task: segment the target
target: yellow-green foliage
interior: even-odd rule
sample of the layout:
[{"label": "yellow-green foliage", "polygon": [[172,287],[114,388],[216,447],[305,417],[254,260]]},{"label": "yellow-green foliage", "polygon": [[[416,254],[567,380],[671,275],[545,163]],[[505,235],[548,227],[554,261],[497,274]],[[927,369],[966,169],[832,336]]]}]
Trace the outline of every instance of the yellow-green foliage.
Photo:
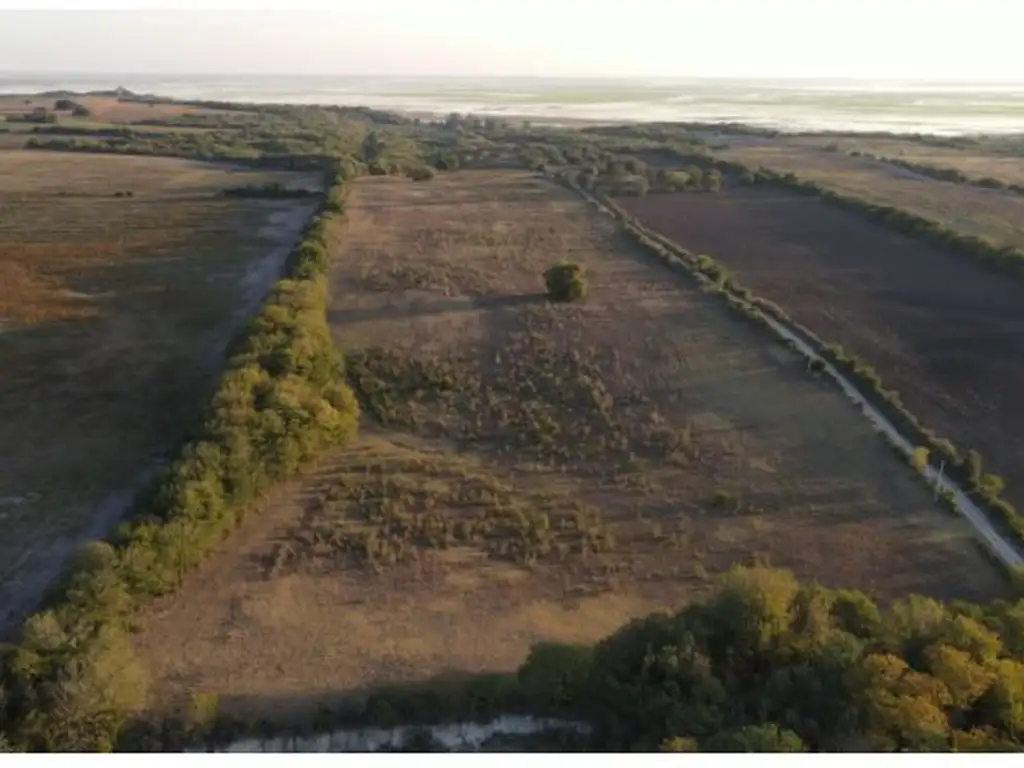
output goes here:
[{"label": "yellow-green foliage", "polygon": [[314,218],[286,264],[287,276],[271,288],[260,310],[236,341],[199,433],[138,501],[132,522],[123,525],[112,543],[94,542],[81,553],[42,611],[26,621],[20,642],[4,655],[0,695],[0,726],[14,747],[36,750],[104,750],[112,748],[126,719],[146,703],[146,677],[134,659],[128,634],[129,612],[137,601],[172,590],[239,522],[255,496],[273,482],[292,474],[326,445],[344,442],[356,433],[359,414],[356,400],[345,384],[342,358],[333,344],[326,319],[326,274],[330,241],[340,223],[344,197],[341,177],[336,177],[319,216]]},{"label": "yellow-green foliage", "polygon": [[929,464],[930,451],[925,446],[919,446],[914,449],[911,459],[912,466],[919,472],[924,472]]}]

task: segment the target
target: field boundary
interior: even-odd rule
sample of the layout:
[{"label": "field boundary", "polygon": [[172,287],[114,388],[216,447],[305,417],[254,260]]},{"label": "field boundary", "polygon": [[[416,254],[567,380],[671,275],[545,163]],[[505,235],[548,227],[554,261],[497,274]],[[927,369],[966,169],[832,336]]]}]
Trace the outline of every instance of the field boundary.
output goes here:
[{"label": "field boundary", "polygon": [[1024,185],[1006,182],[993,177],[972,177],[953,167],[935,165],[927,163],[909,161],[860,150],[851,150],[846,153],[848,157],[873,160],[877,162],[890,165],[922,175],[935,180],[975,187],[989,190],[1009,192],[1024,195]]},{"label": "field boundary", "polygon": [[[693,254],[659,233],[648,228],[603,195],[587,191],[570,181],[565,184],[590,203],[611,216],[642,245],[671,267],[682,270],[725,299],[727,304],[750,321],[769,328],[782,340],[806,358],[809,372],[827,374],[864,413],[895,450],[934,488],[945,504],[967,519],[978,535],[984,551],[1016,581],[1023,576],[1024,562],[1018,547],[1008,541],[992,526],[1002,524],[1010,527],[1018,542],[1024,542],[1024,523],[1008,503],[1000,499],[997,506],[984,498],[979,505],[970,499],[970,490],[963,490],[954,472],[955,466],[946,468],[944,460],[937,461],[926,448],[922,458],[917,445],[932,446],[940,442],[907,412],[894,393],[884,389],[876,373],[836,347],[827,344],[811,331],[793,320],[779,306],[757,296],[734,280],[729,273],[709,256]],[[952,449],[952,445],[942,440],[942,449]],[[1006,514],[1005,508],[1013,513],[1012,517]],[[909,439],[903,431],[911,432]]]},{"label": "field boundary", "polygon": [[131,648],[132,611],[146,599],[170,592],[239,524],[256,499],[275,482],[291,476],[327,446],[348,442],[358,429],[359,406],[345,381],[343,362],[326,321],[327,272],[343,219],[347,175],[341,161],[327,169],[328,190],[317,215],[313,216],[286,261],[283,277],[268,291],[260,311],[229,345],[227,363],[202,425],[183,446],[177,459],[136,499],[129,517],[108,541],[90,542],[74,559],[55,588],[44,599],[42,609],[24,622],[18,643],[4,648],[0,665],[0,740],[29,751],[107,751],[114,748],[123,727],[144,706],[147,680]]}]

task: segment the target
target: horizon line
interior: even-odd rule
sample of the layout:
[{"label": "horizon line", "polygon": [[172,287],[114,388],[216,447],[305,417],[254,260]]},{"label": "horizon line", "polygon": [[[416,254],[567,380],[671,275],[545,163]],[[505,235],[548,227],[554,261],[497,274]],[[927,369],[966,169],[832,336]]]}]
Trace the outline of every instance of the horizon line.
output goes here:
[{"label": "horizon line", "polygon": [[0,68],[0,76],[55,76],[128,77],[187,77],[316,78],[426,79],[475,80],[487,79],[496,80],[508,79],[529,80],[560,80],[583,81],[594,80],[629,81],[633,80],[656,81],[772,81],[829,82],[845,81],[868,82],[972,83],[1024,83],[1024,76],[948,77],[931,77],[916,75],[877,75],[867,76],[845,75],[701,75],[589,74],[495,74],[403,73],[301,72],[251,72],[209,71],[196,72],[95,70],[91,69],[36,69],[28,70]]}]

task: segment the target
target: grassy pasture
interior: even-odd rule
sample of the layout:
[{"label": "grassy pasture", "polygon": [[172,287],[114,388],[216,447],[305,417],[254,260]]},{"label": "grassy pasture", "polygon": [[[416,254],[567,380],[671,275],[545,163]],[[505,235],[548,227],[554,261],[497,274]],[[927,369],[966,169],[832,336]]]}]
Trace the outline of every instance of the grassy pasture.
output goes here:
[{"label": "grassy pasture", "polygon": [[[850,404],[829,386],[808,376],[796,354],[728,313],[720,300],[658,265],[573,194],[523,172],[463,171],[422,183],[379,177],[360,180],[349,198],[345,243],[335,259],[330,317],[366,415],[362,438],[349,449],[325,458],[307,477],[281,489],[172,596],[158,600],[142,616],[137,646],[153,674],[161,703],[189,691],[217,692],[225,712],[276,717],[307,712],[336,695],[448,673],[514,670],[533,641],[590,641],[633,616],[681,604],[706,590],[710,576],[738,562],[768,562],[833,585],[862,588],[884,599],[912,592],[980,598],[1004,593],[999,575],[978,553],[965,523],[943,513]],[[551,305],[543,299],[542,271],[563,259],[586,268],[591,292],[583,304]]]},{"label": "grassy pasture", "polygon": [[[0,538],[0,603],[5,621],[21,610],[81,536],[104,534],[153,459],[173,446],[194,417],[215,377],[226,340],[277,274],[279,264],[314,204],[217,198],[223,187],[272,182],[316,184],[300,174],[259,173],[163,158],[114,157],[37,152],[0,152],[0,445],[0,521],[5,535]],[[129,189],[133,197],[113,197]]]}]

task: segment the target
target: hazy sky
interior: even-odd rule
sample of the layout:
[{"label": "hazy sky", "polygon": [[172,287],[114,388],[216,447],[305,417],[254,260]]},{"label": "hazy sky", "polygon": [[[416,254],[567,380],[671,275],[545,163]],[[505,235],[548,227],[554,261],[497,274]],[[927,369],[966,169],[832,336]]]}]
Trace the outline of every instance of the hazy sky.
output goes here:
[{"label": "hazy sky", "polygon": [[[188,0],[176,3],[106,3],[106,11],[39,11],[45,7],[86,8],[97,4],[33,0],[30,11],[9,11],[15,5],[0,1],[0,71],[86,71],[112,73],[419,74],[598,76],[759,76],[991,78],[1024,80],[1024,0],[623,0],[374,0],[321,2],[221,3]],[[214,7],[221,10],[187,11],[123,10],[124,8]],[[265,10],[287,6],[288,12]]]}]

